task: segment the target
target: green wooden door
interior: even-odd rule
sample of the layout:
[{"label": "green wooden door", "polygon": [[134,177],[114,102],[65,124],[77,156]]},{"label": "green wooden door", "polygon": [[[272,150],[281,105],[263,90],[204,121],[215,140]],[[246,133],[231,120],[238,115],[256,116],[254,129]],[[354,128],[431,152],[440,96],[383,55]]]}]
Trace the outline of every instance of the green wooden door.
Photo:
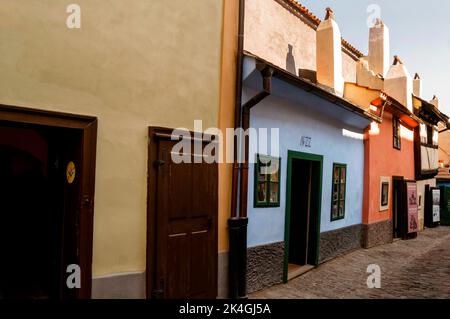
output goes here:
[{"label": "green wooden door", "polygon": [[441,197],[442,195],[441,202],[441,225],[445,225],[450,226],[450,188],[448,187],[441,187]]}]

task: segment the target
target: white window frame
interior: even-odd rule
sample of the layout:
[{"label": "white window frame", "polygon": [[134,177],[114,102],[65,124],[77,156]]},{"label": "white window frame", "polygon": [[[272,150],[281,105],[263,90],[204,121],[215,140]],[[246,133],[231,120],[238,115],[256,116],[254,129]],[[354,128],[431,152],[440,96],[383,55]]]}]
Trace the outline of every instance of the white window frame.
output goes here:
[{"label": "white window frame", "polygon": [[[381,177],[380,180],[380,193],[379,198],[380,212],[384,212],[389,210],[391,201],[391,178],[389,177]],[[383,184],[386,184],[384,183],[388,183],[388,201],[386,206],[384,206],[383,207],[382,202]]]}]

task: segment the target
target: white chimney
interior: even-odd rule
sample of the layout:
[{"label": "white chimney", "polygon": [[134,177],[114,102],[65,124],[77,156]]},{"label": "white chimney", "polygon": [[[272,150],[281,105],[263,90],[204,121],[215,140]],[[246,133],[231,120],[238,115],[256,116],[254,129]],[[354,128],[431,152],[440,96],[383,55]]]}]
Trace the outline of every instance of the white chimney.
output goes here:
[{"label": "white chimney", "polygon": [[422,86],[421,79],[418,73],[416,73],[413,82],[413,91],[414,95],[418,97],[422,97]]},{"label": "white chimney", "polygon": [[369,69],[369,65],[366,57],[362,57],[357,63],[356,78],[357,85],[377,90],[383,90],[383,80],[380,76],[375,74],[374,72]]},{"label": "white chimney", "polygon": [[385,78],[384,85],[384,92],[399,102],[406,107],[409,111],[413,112],[412,98],[413,88],[413,84],[412,79],[410,75],[405,66],[398,56],[395,56],[393,65],[390,68]]},{"label": "white chimney", "polygon": [[430,102],[430,103],[434,105],[438,110],[439,108],[439,100],[435,94],[433,98]]},{"label": "white chimney", "polygon": [[329,8],[327,8],[327,13],[325,18],[318,27],[316,34],[316,51],[317,73],[317,79],[318,83],[331,89],[336,95],[343,96],[344,88],[344,81],[342,69],[342,41],[339,27],[333,17],[333,11]]},{"label": "white chimney", "polygon": [[370,29],[369,36],[369,53],[368,57],[369,65],[370,69],[376,74],[381,74],[384,78],[389,70],[390,62],[390,51],[389,30],[387,26],[383,23],[381,19],[376,19],[375,25]]}]

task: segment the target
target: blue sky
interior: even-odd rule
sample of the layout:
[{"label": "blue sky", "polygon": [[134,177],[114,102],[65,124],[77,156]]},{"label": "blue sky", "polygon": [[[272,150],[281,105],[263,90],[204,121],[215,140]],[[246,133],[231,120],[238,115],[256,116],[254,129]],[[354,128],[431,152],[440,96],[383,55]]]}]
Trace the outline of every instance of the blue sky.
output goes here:
[{"label": "blue sky", "polygon": [[381,10],[381,17],[390,30],[391,56],[400,55],[412,77],[417,71],[423,80],[423,94],[425,99],[430,100],[435,93],[440,99],[441,110],[450,116],[450,1],[446,0],[351,0],[299,0],[299,2],[309,8],[314,14],[323,19],[326,7],[331,7],[335,13],[335,18],[340,27],[342,36],[366,55],[368,50],[368,32],[367,21],[371,13],[366,12],[371,4],[377,4]]}]

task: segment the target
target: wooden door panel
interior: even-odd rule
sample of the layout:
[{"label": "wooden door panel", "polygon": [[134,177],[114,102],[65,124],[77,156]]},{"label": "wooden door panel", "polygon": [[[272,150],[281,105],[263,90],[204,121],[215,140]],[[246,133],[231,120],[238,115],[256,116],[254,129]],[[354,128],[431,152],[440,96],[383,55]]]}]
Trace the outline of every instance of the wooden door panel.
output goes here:
[{"label": "wooden door panel", "polygon": [[[168,176],[164,177],[169,179],[169,185],[168,194],[170,207],[168,211],[170,219],[187,218],[191,215],[192,205],[192,164],[176,164],[171,162],[168,165]],[[170,157],[168,153],[169,161],[170,161]]]},{"label": "wooden door panel", "polygon": [[[149,147],[155,151],[149,154],[149,159],[159,164],[150,166],[156,171],[149,175],[156,177],[154,195],[149,194],[149,198],[153,198],[156,203],[153,216],[155,223],[155,257],[152,268],[155,275],[150,277],[153,296],[157,295],[171,299],[215,298],[217,289],[217,190],[217,164],[195,163],[191,154],[192,163],[175,164],[171,158],[171,151],[176,142],[162,138],[160,139],[151,139],[155,145]],[[152,212],[149,205],[149,220]]]},{"label": "wooden door panel", "polygon": [[[186,295],[189,277],[188,273],[188,269],[186,266],[189,262],[189,245],[188,234],[177,234],[175,235],[169,235],[168,248],[167,277],[166,281],[167,283],[167,297],[175,299],[184,298]],[[170,253],[175,252],[177,253]]]},{"label": "wooden door panel", "polygon": [[194,189],[192,201],[193,207],[192,212],[193,216],[209,216],[212,204],[211,202],[215,198],[205,196],[205,192],[202,191],[202,187],[206,190],[214,189],[213,173],[211,169],[208,167],[212,164],[203,163],[201,164],[193,164],[193,171],[192,188]]},{"label": "wooden door panel", "polygon": [[[207,230],[203,231],[192,233],[191,238],[191,245],[190,250],[191,260],[191,270],[190,274],[191,282],[190,293],[192,297],[198,296],[200,297],[208,294],[208,284],[211,280],[210,275],[210,266],[208,262],[211,257],[208,247],[209,238],[209,234]],[[204,280],[206,276],[207,280]]]}]

